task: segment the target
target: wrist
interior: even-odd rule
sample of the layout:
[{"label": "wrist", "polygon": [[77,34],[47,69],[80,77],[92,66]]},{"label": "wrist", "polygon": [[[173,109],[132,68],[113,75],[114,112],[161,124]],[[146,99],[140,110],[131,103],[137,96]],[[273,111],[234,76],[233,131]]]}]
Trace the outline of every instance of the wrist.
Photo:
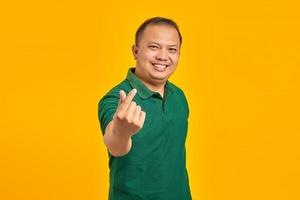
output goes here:
[{"label": "wrist", "polygon": [[124,140],[128,140],[132,137],[128,134],[124,133],[124,130],[123,132],[119,129],[115,127],[115,123],[113,121],[112,126],[112,134],[118,138],[124,141]]}]

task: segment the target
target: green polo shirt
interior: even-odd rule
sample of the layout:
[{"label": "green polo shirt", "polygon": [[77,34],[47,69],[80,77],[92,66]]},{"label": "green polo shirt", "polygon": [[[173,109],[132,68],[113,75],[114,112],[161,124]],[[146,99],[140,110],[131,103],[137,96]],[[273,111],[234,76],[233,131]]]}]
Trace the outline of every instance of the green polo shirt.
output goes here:
[{"label": "green polo shirt", "polygon": [[98,115],[103,135],[107,125],[112,119],[118,105],[119,99],[119,91],[124,90],[126,94],[134,88],[138,90],[133,100],[146,112],[146,117],[143,128],[132,137],[132,146],[130,150],[125,156],[115,157],[108,152],[109,158],[110,177],[109,200],[191,200],[188,174],[186,168],[186,156],[185,143],[187,134],[189,110],[186,98],[183,91],[167,80],[165,87],[165,93],[163,99],[158,92],[153,92],[144,85],[134,73],[135,67],[128,70],[127,78],[109,91],[99,102]]}]

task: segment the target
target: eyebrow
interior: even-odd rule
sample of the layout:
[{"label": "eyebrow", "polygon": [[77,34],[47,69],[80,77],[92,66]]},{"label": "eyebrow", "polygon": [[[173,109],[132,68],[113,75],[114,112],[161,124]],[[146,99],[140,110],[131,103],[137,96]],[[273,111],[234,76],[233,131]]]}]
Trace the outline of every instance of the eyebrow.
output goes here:
[{"label": "eyebrow", "polygon": [[[158,45],[161,46],[160,44],[156,42],[150,42],[152,41],[148,42],[148,44],[149,44],[153,43]],[[173,45],[167,45],[168,47],[172,47],[173,46],[177,47],[177,45],[175,44],[171,44]]]}]

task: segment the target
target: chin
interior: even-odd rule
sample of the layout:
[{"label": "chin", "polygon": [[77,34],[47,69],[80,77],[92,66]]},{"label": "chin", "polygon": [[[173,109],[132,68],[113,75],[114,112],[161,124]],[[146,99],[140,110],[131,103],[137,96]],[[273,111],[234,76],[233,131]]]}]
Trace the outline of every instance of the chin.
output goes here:
[{"label": "chin", "polygon": [[169,77],[165,75],[161,75],[153,74],[149,76],[151,77],[151,79],[156,81],[159,82],[163,82],[167,80],[168,78]]}]

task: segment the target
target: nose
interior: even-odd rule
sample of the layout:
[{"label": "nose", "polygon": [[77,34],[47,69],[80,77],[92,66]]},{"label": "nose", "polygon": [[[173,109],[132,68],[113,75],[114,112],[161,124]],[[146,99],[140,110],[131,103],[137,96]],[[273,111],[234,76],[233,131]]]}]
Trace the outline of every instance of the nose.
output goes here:
[{"label": "nose", "polygon": [[166,61],[168,58],[168,52],[166,50],[162,49],[161,49],[157,52],[156,59]]}]

